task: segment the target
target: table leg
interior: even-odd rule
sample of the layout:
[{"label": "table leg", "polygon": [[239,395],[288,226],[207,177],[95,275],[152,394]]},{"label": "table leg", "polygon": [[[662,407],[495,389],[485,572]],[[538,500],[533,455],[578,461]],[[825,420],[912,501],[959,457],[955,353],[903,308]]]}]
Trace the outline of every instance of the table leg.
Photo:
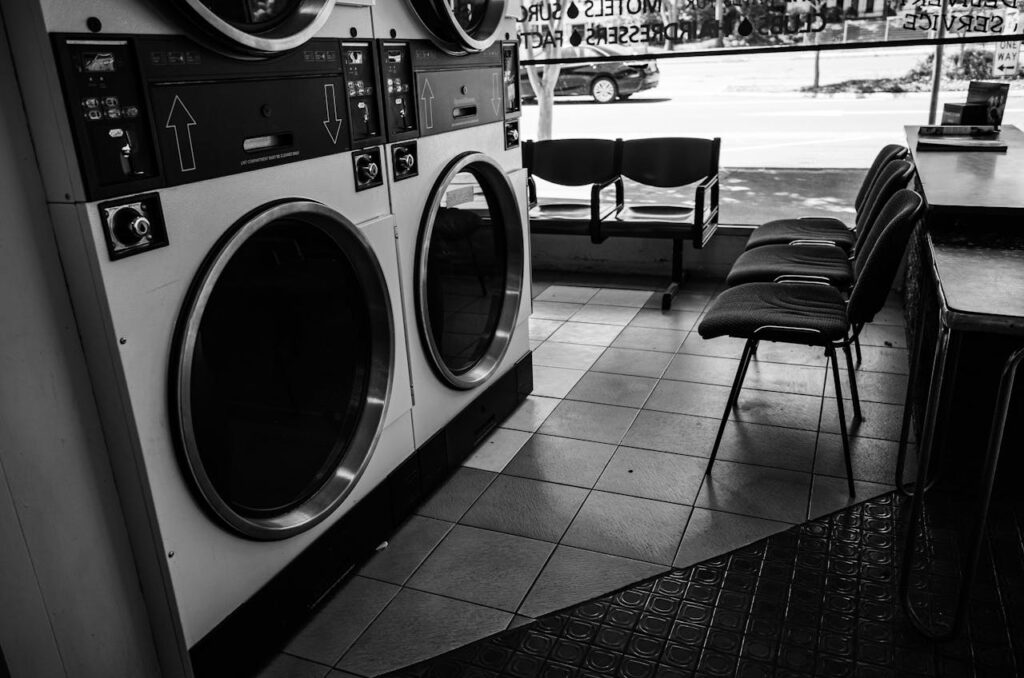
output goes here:
[{"label": "table leg", "polygon": [[[935,632],[927,627],[910,605],[909,590],[909,578],[912,566],[916,522],[923,500],[924,492],[916,491],[913,497],[907,528],[907,536],[900,578],[900,593],[903,606],[914,627],[921,633],[932,640],[947,640],[956,636],[964,619],[985,536],[986,523],[997,471],[999,458],[1018,368],[1024,360],[1024,347],[1014,352],[1004,365],[988,440],[985,462],[982,478],[981,498],[973,531],[973,542],[966,570],[960,582],[960,588],[952,621],[947,632]],[[918,470],[918,488],[926,477],[932,430],[925,430],[922,443],[929,445],[921,451],[921,466]],[[939,350],[942,354],[941,364],[946,362],[949,340],[949,329],[943,329]],[[932,401],[937,394],[934,390],[930,393],[926,423],[934,426],[934,419],[927,419],[928,415],[934,415]],[[939,366],[940,360],[937,352],[935,366]]]}]

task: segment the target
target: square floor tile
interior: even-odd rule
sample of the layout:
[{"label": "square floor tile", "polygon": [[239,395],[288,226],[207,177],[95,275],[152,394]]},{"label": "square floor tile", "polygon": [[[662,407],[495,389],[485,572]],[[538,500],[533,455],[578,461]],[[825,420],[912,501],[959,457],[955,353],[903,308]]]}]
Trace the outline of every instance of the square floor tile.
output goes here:
[{"label": "square floor tile", "polygon": [[909,374],[909,358],[907,349],[873,346],[862,346],[862,362],[860,369],[872,372],[884,372],[896,374]]},{"label": "square floor tile", "polygon": [[530,288],[531,299],[535,299],[549,287],[551,283],[547,281],[538,281],[535,277],[531,282],[531,290]]},{"label": "square floor tile", "polygon": [[671,565],[691,509],[686,506],[597,491],[592,491],[562,540],[562,544],[664,565]]},{"label": "square floor tile", "polygon": [[827,361],[823,348],[796,344],[766,342],[762,341],[758,346],[755,360],[760,361],[799,365],[806,365],[816,367],[824,367]]},{"label": "square floor tile", "polygon": [[579,344],[553,342],[547,342],[533,353],[533,362],[535,369],[539,366],[546,366],[570,369],[585,370],[589,369],[605,350],[605,347]]},{"label": "square floor tile", "polygon": [[680,346],[688,333],[673,330],[630,326],[623,329],[611,346],[618,348],[627,348],[674,353]]},{"label": "square floor tile", "polygon": [[728,387],[669,380],[661,380],[644,407],[647,409],[721,419],[729,393]]},{"label": "square floor tile", "polygon": [[[863,418],[860,422],[854,424],[852,401],[845,399],[845,413],[848,431],[851,435],[898,441],[902,424],[903,406],[862,401],[861,406]],[[824,401],[821,422],[821,431],[831,433],[840,433],[836,399],[826,397]]]},{"label": "square floor tile", "polygon": [[846,479],[815,475],[807,519],[811,520],[893,490],[893,486],[860,481],[854,481],[856,496],[850,497]]},{"label": "square floor tile", "polygon": [[552,302],[534,301],[532,309],[531,318],[565,321],[582,308],[582,304],[562,302]]},{"label": "square floor tile", "polygon": [[551,542],[558,542],[587,496],[587,490],[582,488],[505,475],[496,479],[459,522],[463,524]]},{"label": "square floor tile", "polygon": [[301,630],[297,632],[284,648],[290,654],[331,666],[337,662],[371,623],[401,590],[399,586],[357,576],[350,579],[323,604],[315,612]]},{"label": "square floor tile", "polygon": [[616,449],[614,445],[538,434],[530,439],[505,469],[504,474],[589,488],[594,486]]},{"label": "square floor tile", "polygon": [[719,422],[709,418],[642,409],[621,443],[627,446],[702,457],[709,457],[718,428]]},{"label": "square floor tile", "polygon": [[533,394],[543,396],[555,398],[564,398],[586,372],[582,369],[572,369],[535,365],[533,369]]},{"label": "square floor tile", "polygon": [[663,378],[684,381],[718,385],[731,387],[735,379],[736,373],[740,363],[739,359],[725,358],[684,353],[679,353],[674,356]]},{"label": "square floor tile", "polygon": [[275,657],[256,673],[255,678],[324,678],[325,673],[329,671],[329,667],[285,654],[280,654]]},{"label": "square floor tile", "polygon": [[535,432],[543,423],[559,403],[560,399],[530,394],[502,424],[503,428]]},{"label": "square floor tile", "polygon": [[901,305],[895,305],[887,304],[875,317],[872,322],[873,325],[895,325],[904,326],[906,321],[904,314],[904,310]]},{"label": "square floor tile", "polygon": [[400,585],[404,584],[413,573],[441,541],[453,526],[453,523],[420,516],[412,515],[388,541],[388,547],[375,553],[359,572],[360,575]]},{"label": "square floor tile", "polygon": [[736,421],[767,424],[810,430],[817,430],[822,408],[822,397],[756,390],[744,388],[739,395],[738,406],[733,415]]},{"label": "square floor tile", "polygon": [[653,292],[648,290],[630,290],[624,289],[602,288],[597,293],[591,300],[594,303],[639,308],[643,307],[646,302],[652,297]]},{"label": "square floor tile", "polygon": [[589,345],[606,347],[611,344],[623,329],[621,326],[569,321],[551,335],[551,341],[558,342]]},{"label": "square floor tile", "polygon": [[666,571],[664,566],[559,545],[520,608],[519,613],[532,617],[538,617],[593,598]]},{"label": "square floor tile", "polygon": [[719,337],[712,339],[704,339],[694,330],[685,339],[678,352],[699,355],[740,359],[746,340],[729,337]]},{"label": "square floor tile", "polygon": [[690,519],[673,563],[674,567],[683,568],[724,554],[768,536],[788,529],[792,525],[788,523],[700,508],[695,508]]},{"label": "square floor tile", "polygon": [[872,323],[864,326],[860,335],[860,340],[863,347],[867,345],[893,348],[908,348],[907,335],[907,331],[905,327],[901,325],[885,325]]},{"label": "square floor tile", "polygon": [[[671,310],[676,311],[699,312],[703,311],[708,304],[713,295],[709,292],[681,290],[672,300]],[[661,309],[662,297],[660,293],[653,296],[645,303],[645,307]]]},{"label": "square floor tile", "polygon": [[416,510],[417,514],[449,522],[457,522],[497,476],[497,473],[463,467],[456,470],[448,480],[439,488]]},{"label": "square floor tile", "polygon": [[538,431],[543,434],[574,438],[614,444],[618,444],[636,417],[638,409],[578,401],[566,401],[560,403],[546,420]]},{"label": "square floor tile", "polygon": [[569,399],[639,408],[644,404],[658,380],[652,378],[615,374],[611,374],[591,371],[585,374],[577,383],[565,398]]},{"label": "square floor tile", "polygon": [[664,311],[646,308],[639,311],[629,324],[635,327],[642,327],[673,330],[687,332],[693,329],[699,317],[698,313],[678,310]]},{"label": "square floor tile", "polygon": [[590,369],[595,372],[599,372],[656,378],[661,377],[673,356],[663,352],[616,348],[608,348],[594,364]]},{"label": "square floor tile", "polygon": [[561,327],[564,321],[540,319],[531,317],[529,320],[529,336],[532,341],[544,341],[550,337],[559,327]]},{"label": "square floor tile", "polygon": [[[877,372],[872,372],[861,369],[856,371],[856,381],[860,400],[898,405],[903,405],[905,401],[908,381],[908,375]],[[840,371],[841,378],[840,382],[845,399],[851,399],[852,393],[850,386],[848,373],[845,368]],[[831,397],[835,396],[831,372],[828,372],[825,395]]]},{"label": "square floor tile", "polygon": [[550,285],[541,293],[535,297],[535,301],[548,302],[564,302],[584,304],[591,300],[597,292],[598,288],[559,285]]},{"label": "square floor tile", "polygon": [[407,589],[403,589],[345,655],[336,667],[365,676],[373,676],[400,668],[443,653],[505,629],[512,617],[510,613],[428,593]]},{"label": "square floor tile", "polygon": [[[850,437],[851,459],[855,480],[891,485],[895,483],[896,462],[898,454],[898,442],[854,436]],[[818,438],[814,469],[815,474],[846,478],[845,459],[840,434],[821,433]],[[906,480],[914,479],[916,452],[916,445],[908,445],[908,449],[905,473]]]},{"label": "square floor tile", "polygon": [[573,321],[580,322],[618,325],[623,326],[627,325],[639,311],[639,309],[625,306],[614,306],[591,302],[582,307],[572,318]]},{"label": "square floor tile", "polygon": [[498,428],[485,439],[468,458],[463,461],[463,466],[487,471],[500,472],[515,455],[530,436],[529,432],[508,429]]},{"label": "square floor tile", "polygon": [[529,346],[531,351],[535,351],[536,350],[541,346],[542,346],[544,342],[532,340],[529,340]]},{"label": "square floor tile", "polygon": [[594,489],[679,504],[693,504],[701,485],[707,461],[701,458],[649,450],[619,447]]},{"label": "square floor tile", "polygon": [[517,609],[554,549],[554,544],[522,537],[459,525],[454,528],[416,572],[407,585],[412,588],[513,612]]},{"label": "square floor tile", "polygon": [[811,472],[815,457],[815,447],[818,434],[813,431],[757,424],[730,421],[726,428],[719,451],[718,458],[732,461],[806,472]]},{"label": "square floor tile", "polygon": [[696,506],[791,523],[799,523],[805,520],[811,482],[811,474],[717,460],[711,474],[706,480],[696,501]]},{"label": "square floor tile", "polygon": [[743,388],[818,396],[822,396],[826,373],[824,367],[792,364],[786,364],[772,363],[760,360],[752,360],[744,380]]}]

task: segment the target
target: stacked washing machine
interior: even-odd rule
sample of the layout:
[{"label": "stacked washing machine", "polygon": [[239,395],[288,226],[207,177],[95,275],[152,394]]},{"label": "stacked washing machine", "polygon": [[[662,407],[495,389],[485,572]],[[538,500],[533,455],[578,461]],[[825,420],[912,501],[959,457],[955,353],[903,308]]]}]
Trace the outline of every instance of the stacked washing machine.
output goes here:
[{"label": "stacked washing machine", "polygon": [[245,657],[228,653],[230,672],[218,663],[234,639],[256,651],[261,626],[272,626],[306,581],[310,590],[332,580],[392,524],[383,481],[414,451],[408,361],[395,227],[384,170],[385,132],[377,49],[367,0],[1,0],[58,242],[103,420],[104,429],[165,675],[234,675]]},{"label": "stacked washing machine", "polygon": [[372,13],[381,56],[387,141],[388,183],[399,235],[399,257],[414,396],[413,421],[416,444],[421,450],[421,467],[440,457],[457,464],[533,389],[528,334],[530,276],[526,184],[519,144],[519,67],[515,28],[520,3],[501,0],[412,0],[408,2],[377,2]]}]

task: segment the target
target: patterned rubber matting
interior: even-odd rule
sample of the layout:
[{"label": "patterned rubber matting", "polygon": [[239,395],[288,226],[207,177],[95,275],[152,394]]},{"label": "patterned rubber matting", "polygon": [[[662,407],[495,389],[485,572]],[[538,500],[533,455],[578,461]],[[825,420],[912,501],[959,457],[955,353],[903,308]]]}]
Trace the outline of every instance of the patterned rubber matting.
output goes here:
[{"label": "patterned rubber matting", "polygon": [[[990,514],[988,534],[966,624],[956,640],[942,644],[927,642],[911,628],[898,601],[897,586],[904,530],[900,515],[909,509],[909,502],[893,492],[796,527],[715,559],[642,582],[390,674],[395,677],[490,678],[500,676],[671,678],[687,676],[787,677],[824,676],[880,677],[889,676],[1016,676],[1024,664],[1024,511],[1020,502],[995,504]],[[952,499],[928,497],[925,528],[920,528],[912,597],[925,617],[942,623],[941,610],[953,610],[952,595],[962,559],[960,542],[971,513]]]}]

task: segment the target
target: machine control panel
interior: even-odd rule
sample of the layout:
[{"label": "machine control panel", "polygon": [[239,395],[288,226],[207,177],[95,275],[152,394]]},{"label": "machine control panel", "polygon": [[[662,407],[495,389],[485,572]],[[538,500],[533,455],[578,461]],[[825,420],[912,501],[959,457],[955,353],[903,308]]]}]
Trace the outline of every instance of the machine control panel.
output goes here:
[{"label": "machine control panel", "polygon": [[[461,56],[454,56],[444,53],[428,41],[382,41],[380,49],[382,68],[382,87],[389,143],[501,121],[508,117],[508,89],[503,82],[508,77],[503,72],[504,45],[496,44],[483,52]],[[518,52],[508,42],[508,69],[518,68]],[[516,89],[515,112],[518,113],[518,70],[512,83]]]},{"label": "machine control panel", "polygon": [[116,260],[168,245],[169,241],[158,194],[152,193],[100,204],[99,208],[103,222],[105,238],[111,259]]},{"label": "machine control panel", "polygon": [[418,155],[416,141],[407,141],[409,142],[396,143],[392,148],[392,157],[393,177],[395,181],[400,181],[404,179],[410,178],[418,175]]},{"label": "machine control panel", "polygon": [[344,65],[346,90],[353,148],[359,148],[380,143],[383,139],[380,110],[377,72],[375,54],[372,43],[368,42],[343,42],[342,47],[342,58]]},{"label": "machine control panel", "polygon": [[385,101],[385,111],[388,128],[388,140],[393,141],[408,138],[417,133],[417,108],[415,92],[415,82],[412,69],[411,49],[408,43],[393,43],[383,42],[381,49],[381,56],[383,76],[382,90]]},{"label": "machine control panel", "polygon": [[504,112],[506,118],[518,117],[521,113],[520,66],[518,45],[513,42],[502,43],[502,76],[504,100]]},{"label": "machine control panel", "polygon": [[115,197],[288,163],[376,145],[384,140],[377,52],[372,41],[310,40],[300,49],[267,61],[243,62],[212,52],[184,37],[168,36],[105,37],[57,34],[53,40],[88,200]]},{"label": "machine control panel", "polygon": [[380,147],[373,147],[353,154],[353,166],[355,178],[355,189],[359,191],[382,186],[384,181],[382,157]]}]

